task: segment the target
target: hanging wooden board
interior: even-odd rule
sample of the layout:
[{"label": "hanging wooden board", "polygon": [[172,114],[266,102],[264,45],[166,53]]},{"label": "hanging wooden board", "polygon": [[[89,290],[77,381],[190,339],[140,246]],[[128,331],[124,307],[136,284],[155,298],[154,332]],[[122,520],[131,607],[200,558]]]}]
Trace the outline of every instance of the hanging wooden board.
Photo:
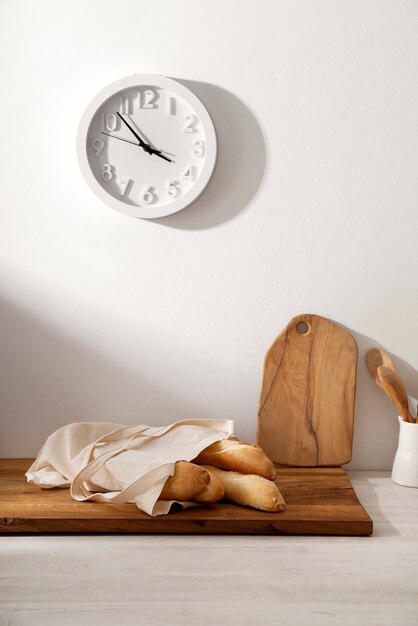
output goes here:
[{"label": "hanging wooden board", "polygon": [[215,504],[171,512],[167,515],[152,517],[140,511],[134,503],[121,504],[76,501],[71,497],[69,489],[42,489],[26,482],[25,472],[34,459],[0,459],[0,534],[32,533],[162,533],[203,534],[208,533],[227,534],[370,535],[373,529],[372,521],[360,503],[345,472],[340,468],[292,468],[278,467],[277,483],[285,499],[287,505],[284,511],[279,513],[269,513],[234,504],[225,500]]},{"label": "hanging wooden board", "polygon": [[357,344],[349,332],[318,315],[304,314],[294,317],[274,342],[266,354],[259,406],[257,432],[257,442],[274,462],[286,465],[307,467],[322,466],[335,466],[347,463],[351,460],[356,382]]}]

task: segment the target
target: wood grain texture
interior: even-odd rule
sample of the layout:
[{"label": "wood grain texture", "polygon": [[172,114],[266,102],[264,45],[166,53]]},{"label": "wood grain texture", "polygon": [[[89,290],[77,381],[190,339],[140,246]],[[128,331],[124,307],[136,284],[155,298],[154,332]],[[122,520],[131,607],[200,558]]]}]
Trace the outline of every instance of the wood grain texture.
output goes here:
[{"label": "wood grain texture", "polygon": [[371,348],[366,352],[365,359],[366,365],[369,372],[372,378],[377,385],[382,389],[381,383],[377,375],[377,368],[382,365],[386,366],[395,371],[394,365],[390,356],[384,349],[376,348]]},{"label": "wood grain texture", "polygon": [[68,489],[43,490],[27,483],[24,474],[33,459],[0,459],[0,533],[65,532],[144,533],[295,534],[356,535],[371,535],[373,527],[372,521],[360,503],[344,471],[340,468],[298,468],[278,467],[278,477],[276,481],[287,503],[285,511],[278,513],[268,513],[224,502],[186,510],[172,512],[168,515],[153,518],[142,512],[133,504],[107,504],[92,502],[78,502],[72,499]]},{"label": "wood grain texture", "polygon": [[[274,462],[286,465],[303,467],[336,466],[347,463],[351,460],[356,382],[357,348],[356,342],[349,332],[319,316],[304,314],[293,318],[269,349],[265,358],[259,405],[257,429],[257,442]],[[302,334],[297,330],[300,323],[306,323],[309,332]]]},{"label": "wood grain texture", "polygon": [[395,370],[387,366],[382,365],[377,367],[377,377],[380,382],[380,386],[393,403],[401,416],[408,422],[415,422],[415,420],[410,413],[407,393],[402,380]]},{"label": "wood grain texture", "polygon": [[399,486],[391,481],[390,472],[346,470],[361,502],[374,519],[373,537],[333,537],[329,536],[160,534],[156,535],[3,535],[0,539],[0,624],[6,626],[109,626],[120,623],[124,626],[212,626],[217,623],[228,626],[337,626],[415,626],[418,622],[418,490]]}]

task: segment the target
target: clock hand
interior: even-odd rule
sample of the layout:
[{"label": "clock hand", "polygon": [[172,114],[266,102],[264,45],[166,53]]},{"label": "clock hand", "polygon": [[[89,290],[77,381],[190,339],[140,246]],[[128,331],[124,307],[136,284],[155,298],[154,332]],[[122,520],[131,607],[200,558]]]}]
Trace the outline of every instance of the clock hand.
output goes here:
[{"label": "clock hand", "polygon": [[127,142],[132,144],[138,147],[140,145],[137,143],[123,138],[113,135],[112,135],[108,133],[101,131],[101,134],[103,134],[113,138]]},{"label": "clock hand", "polygon": [[159,157],[169,162],[172,162],[172,160],[168,158],[161,153],[161,151],[155,150],[151,148],[150,147],[151,153],[152,154],[154,154]]},{"label": "clock hand", "polygon": [[140,147],[142,147],[148,153],[151,149],[149,145],[145,143],[142,139],[128,123],[122,116],[118,111],[117,114],[122,121],[129,129],[132,133],[137,139],[139,143]]},{"label": "clock hand", "polygon": [[167,161],[172,163],[171,159],[170,159],[161,154],[161,152],[153,148],[148,144],[145,143],[142,139],[128,123],[121,115],[118,111],[117,113],[118,116],[131,131],[138,140],[139,142],[139,146],[143,148],[144,150],[151,155],[154,154]]},{"label": "clock hand", "polygon": [[[129,143],[138,147],[141,147],[140,144],[111,134],[101,131],[101,134]],[[162,155],[161,151],[156,150],[152,148],[150,148],[149,153],[151,154],[155,154],[161,158],[169,162],[172,162],[172,160]]]}]

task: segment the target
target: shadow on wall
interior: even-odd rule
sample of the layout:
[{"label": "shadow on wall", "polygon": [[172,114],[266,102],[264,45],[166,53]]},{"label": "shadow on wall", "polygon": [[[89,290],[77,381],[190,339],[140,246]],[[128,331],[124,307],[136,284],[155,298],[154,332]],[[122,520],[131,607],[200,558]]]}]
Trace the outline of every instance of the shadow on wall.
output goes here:
[{"label": "shadow on wall", "polygon": [[[125,423],[145,423],[157,425],[192,416],[206,417],[204,409],[184,394],[178,396],[155,384],[155,379],[146,379],[146,355],[144,355],[144,369],[140,374],[133,372],[86,345],[37,319],[27,312],[0,299],[0,340],[1,344],[0,373],[0,457],[30,457],[36,454],[48,435],[58,428],[73,421],[107,421]],[[381,347],[374,339],[347,328],[355,338],[359,349],[358,360],[356,410],[352,462],[345,467],[361,469],[391,469],[397,445],[399,427],[396,410],[391,402],[373,382],[365,366],[365,353],[371,347]],[[396,355],[391,355],[395,366],[403,379],[410,395],[418,398],[418,372]]]},{"label": "shadow on wall", "polygon": [[262,131],[253,114],[236,96],[221,88],[210,84],[184,80],[176,78],[200,98],[205,105],[214,123],[218,142],[218,159],[213,176],[204,192],[191,206],[176,214],[153,221],[174,228],[189,230],[195,230],[213,227],[229,220],[247,207],[256,194],[262,181],[266,165],[266,150]]},{"label": "shadow on wall", "polygon": [[185,397],[175,397],[149,380],[145,380],[74,339],[38,320],[27,313],[0,299],[0,340],[1,346],[0,373],[0,457],[28,457],[35,456],[48,435],[65,424],[75,421],[108,421],[120,423],[147,423],[154,425],[174,421],[197,413],[197,407],[191,405]]},{"label": "shadow on wall", "polygon": [[[391,469],[398,442],[399,424],[397,418],[398,412],[388,397],[379,389],[370,376],[365,363],[365,356],[368,349],[374,347],[387,349],[372,338],[358,332],[334,321],[352,334],[358,344],[358,359],[356,400],[353,451],[352,461],[345,468],[355,467],[365,469]],[[395,367],[403,380],[409,395],[418,398],[418,372],[410,365],[395,355],[390,354]]]}]

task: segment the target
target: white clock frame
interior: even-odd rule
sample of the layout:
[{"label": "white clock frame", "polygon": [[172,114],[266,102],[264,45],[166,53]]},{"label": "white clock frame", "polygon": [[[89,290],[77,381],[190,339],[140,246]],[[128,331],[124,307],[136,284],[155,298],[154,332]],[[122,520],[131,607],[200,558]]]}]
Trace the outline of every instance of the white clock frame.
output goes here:
[{"label": "white clock frame", "polygon": [[[100,91],[90,102],[81,118],[77,135],[77,155],[81,171],[86,181],[94,193],[105,203],[118,212],[134,217],[148,219],[154,219],[177,213],[191,204],[200,196],[208,184],[215,168],[217,155],[217,140],[214,125],[207,110],[201,101],[192,91],[176,80],[161,75],[147,74],[135,74],[113,82]],[[166,205],[158,207],[147,206],[147,207],[130,205],[118,199],[107,192],[97,180],[93,173],[89,163],[87,151],[87,140],[89,128],[93,118],[102,105],[110,98],[119,92],[132,87],[139,87],[153,85],[175,92],[192,106],[199,118],[205,132],[206,154],[202,170],[195,184],[183,195]]]}]

